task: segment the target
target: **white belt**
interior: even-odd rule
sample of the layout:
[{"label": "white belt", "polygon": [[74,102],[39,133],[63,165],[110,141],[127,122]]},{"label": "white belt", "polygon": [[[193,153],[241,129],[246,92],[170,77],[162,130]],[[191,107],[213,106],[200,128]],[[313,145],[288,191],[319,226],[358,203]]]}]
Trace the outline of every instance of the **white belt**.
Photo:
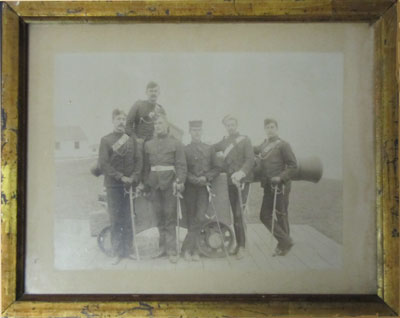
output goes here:
[{"label": "white belt", "polygon": [[173,166],[168,166],[156,165],[158,166],[153,166],[151,167],[151,171],[159,172],[166,171],[175,171],[175,167]]}]

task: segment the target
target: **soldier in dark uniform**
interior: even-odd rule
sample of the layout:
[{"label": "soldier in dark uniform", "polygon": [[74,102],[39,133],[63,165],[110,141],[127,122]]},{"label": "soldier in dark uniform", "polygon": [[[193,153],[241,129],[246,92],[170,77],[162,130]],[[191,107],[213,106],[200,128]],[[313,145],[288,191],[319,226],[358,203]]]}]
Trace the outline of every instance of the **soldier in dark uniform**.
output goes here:
[{"label": "soldier in dark uniform", "polygon": [[117,263],[123,258],[128,257],[132,252],[132,226],[130,210],[129,194],[127,192],[131,186],[135,186],[139,182],[142,168],[142,149],[138,147],[134,137],[129,137],[125,132],[125,128],[126,114],[122,111],[117,109],[112,112],[114,131],[101,139],[99,151],[99,166],[101,171],[104,175],[104,184],[106,189],[108,208],[111,224],[111,239],[113,256],[117,257]]},{"label": "soldier in dark uniform", "polygon": [[154,122],[156,118],[160,115],[165,115],[165,111],[163,107],[156,102],[160,93],[160,89],[158,84],[154,82],[149,82],[146,89],[146,93],[149,99],[145,100],[138,100],[132,107],[128,114],[126,125],[126,131],[128,135],[135,134],[137,138],[142,139],[146,141],[152,138],[154,134]]},{"label": "soldier in dark uniform", "polygon": [[278,137],[278,125],[275,119],[265,119],[264,126],[267,138],[260,146],[255,147],[255,152],[259,161],[261,184],[264,189],[264,193],[262,205],[260,213],[260,218],[264,225],[271,231],[272,229],[272,223],[274,192],[274,186],[278,187],[276,202],[276,218],[274,222],[273,234],[278,242],[274,255],[282,256],[287,254],[293,245],[290,235],[288,216],[289,195],[291,186],[291,177],[297,168],[297,163],[296,158],[289,144]]},{"label": "soldier in dark uniform", "polygon": [[176,263],[178,260],[176,241],[177,201],[176,193],[184,191],[184,183],[186,179],[187,169],[183,143],[168,134],[168,123],[165,117],[159,116],[155,121],[155,137],[144,144],[144,181],[145,185],[150,187],[152,191],[151,198],[154,210],[158,218],[158,226],[160,234],[160,249],[164,250],[172,263]]},{"label": "soldier in dark uniform", "polygon": [[228,189],[230,202],[234,220],[234,227],[236,239],[236,249],[234,253],[238,259],[244,258],[245,238],[244,220],[242,213],[242,208],[239,203],[239,191],[241,191],[244,205],[246,202],[249,190],[249,183],[252,178],[252,171],[254,164],[254,154],[252,145],[250,139],[246,136],[238,134],[238,122],[236,118],[228,115],[222,121],[229,135],[213,146],[216,152],[221,152],[224,160],[224,170],[228,176]]},{"label": "soldier in dark uniform", "polygon": [[191,143],[185,147],[185,151],[188,170],[184,196],[188,227],[188,232],[185,238],[182,248],[185,260],[189,261],[191,260],[196,261],[200,261],[198,250],[196,244],[196,233],[200,230],[201,226],[206,220],[206,214],[208,209],[209,199],[209,195],[207,190],[207,186],[215,177],[219,175],[221,168],[217,163],[216,155],[212,146],[206,144],[201,141],[202,133],[202,121],[198,120],[189,122],[189,131],[191,135]]}]

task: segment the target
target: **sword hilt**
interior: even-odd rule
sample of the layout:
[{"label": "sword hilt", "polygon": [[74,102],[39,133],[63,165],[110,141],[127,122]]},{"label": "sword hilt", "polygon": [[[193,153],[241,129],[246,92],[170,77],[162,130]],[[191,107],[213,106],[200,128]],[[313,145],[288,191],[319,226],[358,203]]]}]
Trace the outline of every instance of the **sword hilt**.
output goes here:
[{"label": "sword hilt", "polygon": [[285,189],[285,185],[283,184],[282,183],[282,188],[280,191],[279,186],[278,184],[271,184],[271,188],[273,192],[274,191],[275,192],[276,190],[276,194],[283,194]]},{"label": "sword hilt", "polygon": [[206,185],[207,192],[208,190],[209,198],[209,202],[211,202],[212,198],[216,196],[212,191],[211,185],[212,184],[208,183]]}]

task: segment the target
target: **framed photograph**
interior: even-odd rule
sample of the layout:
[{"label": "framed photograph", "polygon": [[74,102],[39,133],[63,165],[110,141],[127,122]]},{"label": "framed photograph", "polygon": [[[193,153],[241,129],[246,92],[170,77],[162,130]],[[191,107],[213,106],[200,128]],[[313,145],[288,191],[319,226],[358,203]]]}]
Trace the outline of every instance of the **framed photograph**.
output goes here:
[{"label": "framed photograph", "polygon": [[392,0],[315,2],[203,1],[91,1],[6,2],[2,4],[2,310],[4,317],[113,316],[228,316],[247,317],[291,315],[396,316],[399,312],[398,127],[398,4]]}]

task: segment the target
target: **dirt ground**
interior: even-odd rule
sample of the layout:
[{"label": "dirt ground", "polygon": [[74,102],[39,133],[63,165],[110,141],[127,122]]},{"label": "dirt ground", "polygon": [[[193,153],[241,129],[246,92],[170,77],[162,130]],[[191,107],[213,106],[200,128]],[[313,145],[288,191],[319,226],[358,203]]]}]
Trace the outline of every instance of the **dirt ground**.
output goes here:
[{"label": "dirt ground", "polygon": [[[313,227],[338,243],[342,243],[342,182],[338,180],[327,179],[323,179],[317,184],[301,181],[293,182],[290,197],[289,212],[290,224],[305,224]],[[97,200],[98,194],[103,191],[103,177],[97,178],[91,175],[89,171],[91,166],[95,165],[96,159],[86,159],[80,160],[61,161],[56,163],[56,218],[70,218],[87,219],[90,212],[101,209],[101,207]],[[259,210],[261,205],[263,189],[257,183],[253,183],[250,190],[248,223],[259,223]]]}]

